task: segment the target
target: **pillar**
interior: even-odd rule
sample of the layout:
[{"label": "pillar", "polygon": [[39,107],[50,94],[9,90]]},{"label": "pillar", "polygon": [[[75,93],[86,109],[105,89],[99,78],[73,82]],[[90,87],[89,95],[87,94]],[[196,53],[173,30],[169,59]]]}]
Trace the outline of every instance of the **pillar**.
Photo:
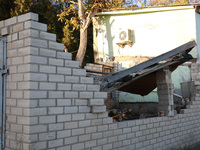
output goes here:
[{"label": "pillar", "polygon": [[165,116],[174,116],[174,110],[173,93],[173,84],[171,78],[171,70],[170,72],[169,67],[166,67],[162,69],[158,71],[157,70],[156,76],[157,86],[157,90],[159,102],[158,107],[158,113],[163,112]]}]

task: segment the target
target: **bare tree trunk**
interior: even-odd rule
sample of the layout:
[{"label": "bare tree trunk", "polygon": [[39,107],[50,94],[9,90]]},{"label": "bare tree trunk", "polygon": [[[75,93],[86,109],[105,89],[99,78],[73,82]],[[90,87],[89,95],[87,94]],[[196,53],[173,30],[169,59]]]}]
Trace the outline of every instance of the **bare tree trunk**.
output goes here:
[{"label": "bare tree trunk", "polygon": [[81,68],[83,64],[83,60],[86,52],[87,44],[87,29],[82,29],[81,27],[80,32],[80,42],[78,52],[76,56],[76,60],[79,61],[79,65]]},{"label": "bare tree trunk", "polygon": [[79,65],[81,68],[83,64],[83,60],[86,52],[87,44],[87,30],[89,25],[91,21],[91,18],[97,13],[98,7],[94,10],[89,12],[86,18],[86,15],[85,17],[83,6],[83,0],[78,0],[78,15],[80,19],[81,24],[80,31],[80,40],[78,52],[76,56],[76,60],[79,61]]}]

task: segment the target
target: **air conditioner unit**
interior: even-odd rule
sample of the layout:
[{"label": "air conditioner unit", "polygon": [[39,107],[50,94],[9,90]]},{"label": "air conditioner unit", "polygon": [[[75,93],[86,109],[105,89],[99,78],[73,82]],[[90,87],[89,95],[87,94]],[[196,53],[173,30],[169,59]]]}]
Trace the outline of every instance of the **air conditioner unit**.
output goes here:
[{"label": "air conditioner unit", "polygon": [[122,29],[124,30],[119,30],[118,38],[118,42],[116,44],[122,48],[126,47],[124,46],[126,45],[130,45],[128,46],[132,47],[132,35],[133,37],[132,32],[134,32],[130,29]]},{"label": "air conditioner unit", "polygon": [[132,42],[132,30],[130,29],[123,29],[119,31],[119,36],[118,34],[119,40],[119,42],[123,42],[127,41]]}]

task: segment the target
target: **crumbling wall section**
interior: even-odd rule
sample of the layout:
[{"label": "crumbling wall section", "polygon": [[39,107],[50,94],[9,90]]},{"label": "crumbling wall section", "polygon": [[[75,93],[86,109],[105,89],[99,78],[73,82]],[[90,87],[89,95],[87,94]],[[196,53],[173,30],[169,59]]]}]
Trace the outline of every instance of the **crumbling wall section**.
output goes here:
[{"label": "crumbling wall section", "polygon": [[[130,149],[145,150],[143,149],[153,150],[168,149],[177,147],[181,147],[194,144],[200,141],[200,114],[200,103],[198,93],[187,109],[181,111],[182,114],[175,115],[174,117],[168,117],[166,116],[113,123],[111,118],[109,118],[104,105],[104,100],[107,96],[107,93],[99,91],[99,85],[94,85],[92,77],[86,77],[86,70],[78,68],[78,62],[71,60],[71,54],[63,52],[64,46],[56,42],[56,36],[46,32],[47,26],[38,22],[38,15],[33,13],[29,13],[24,15],[16,17],[0,22],[0,30],[2,36],[7,36],[7,54],[7,58],[9,73],[7,80],[6,113],[6,150],[37,150],[41,149],[62,150],[101,150],[114,149],[119,150]],[[198,79],[194,87],[200,87]],[[198,69],[198,65],[193,68]]]}]

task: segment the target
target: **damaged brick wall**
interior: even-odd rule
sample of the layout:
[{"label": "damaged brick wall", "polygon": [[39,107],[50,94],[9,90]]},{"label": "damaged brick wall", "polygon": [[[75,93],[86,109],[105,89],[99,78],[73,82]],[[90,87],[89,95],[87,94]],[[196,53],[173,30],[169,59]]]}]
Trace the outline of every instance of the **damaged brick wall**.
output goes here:
[{"label": "damaged brick wall", "polygon": [[[6,114],[7,118],[6,123],[6,150],[18,150],[22,149],[31,150],[38,149],[65,150],[78,150],[82,149],[89,150],[100,150],[115,149],[119,150],[130,149],[145,150],[168,149],[177,147],[181,147],[194,144],[200,141],[200,114],[200,101],[199,94],[196,94],[193,101],[186,107],[189,109],[181,110],[181,114],[176,115],[173,117],[159,117],[136,120],[113,123],[111,118],[109,118],[104,105],[104,100],[107,96],[107,93],[99,91],[99,85],[94,85],[92,77],[86,77],[86,70],[78,68],[78,62],[71,60],[71,54],[63,52],[64,46],[56,42],[56,36],[46,32],[47,28],[46,24],[38,23],[38,15],[33,13],[29,13],[24,15],[5,20],[0,22],[1,35],[7,37],[7,49],[9,74],[7,80]],[[194,88],[198,89],[200,84],[199,79],[197,77]],[[194,64],[193,69],[196,70],[200,67]]]}]

